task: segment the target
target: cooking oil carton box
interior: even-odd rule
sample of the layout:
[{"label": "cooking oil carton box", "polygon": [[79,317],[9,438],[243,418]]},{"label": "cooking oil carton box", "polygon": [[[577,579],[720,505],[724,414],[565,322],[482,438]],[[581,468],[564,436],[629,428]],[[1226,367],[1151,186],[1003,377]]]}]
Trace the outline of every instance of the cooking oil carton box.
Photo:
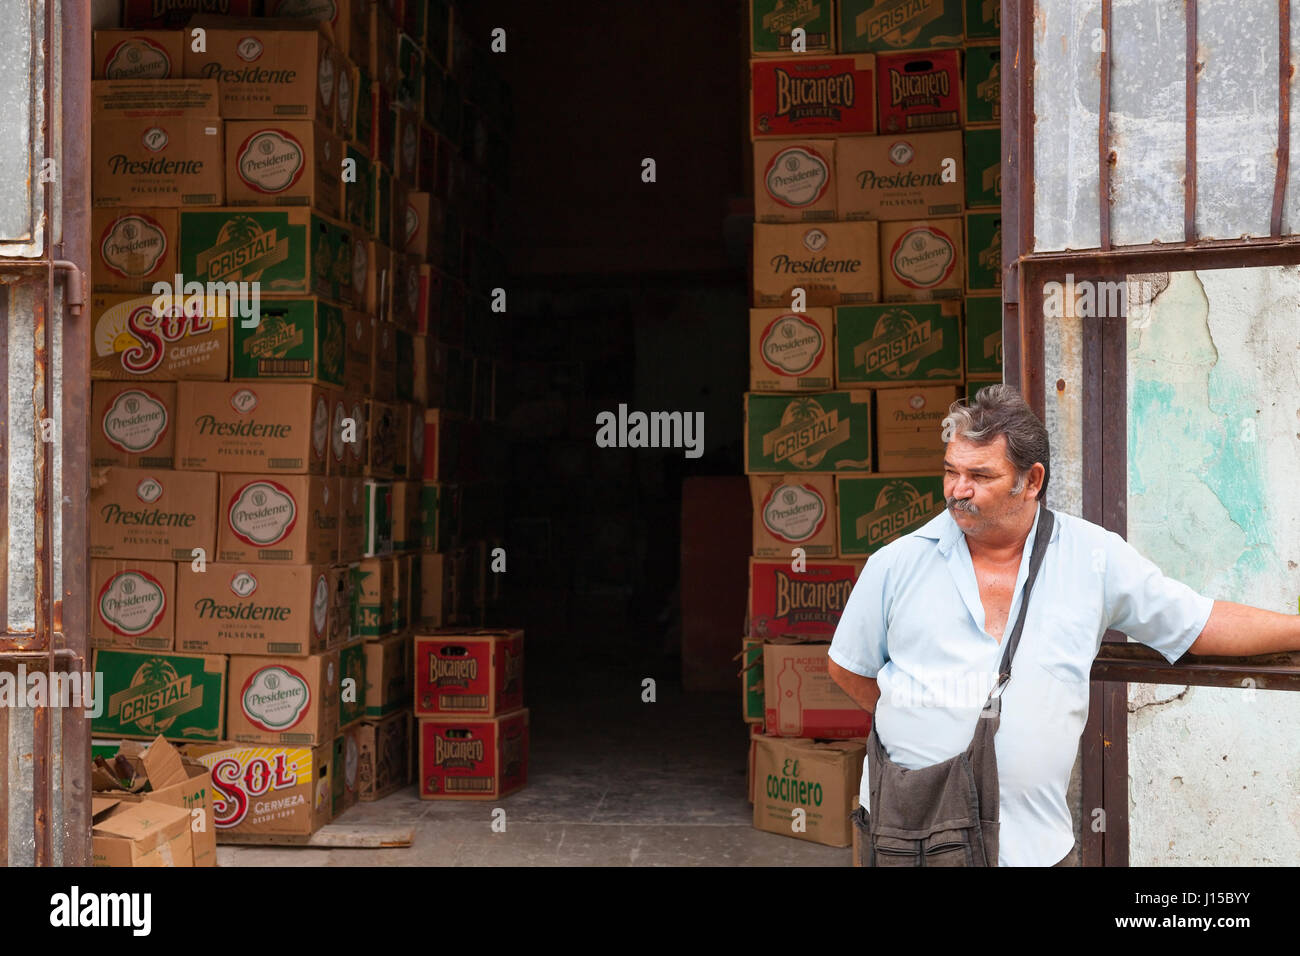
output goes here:
[{"label": "cooking oil carton box", "polygon": [[90,504],[90,557],[98,557],[190,562],[194,557],[193,550],[200,547],[210,559],[215,545],[217,474],[209,472],[191,472],[110,467],[92,477]]},{"label": "cooking oil carton box", "polygon": [[218,296],[171,304],[163,297],[127,294],[98,294],[91,297],[91,378],[133,381],[222,380],[226,379],[230,354],[230,323],[228,302]]},{"label": "cooking oil carton box", "polygon": [[331,742],[308,746],[224,743],[192,744],[184,748],[184,753],[209,768],[214,794],[213,816],[218,844],[251,840],[269,836],[307,836],[329,822],[332,800]]},{"label": "cooking oil carton box", "polygon": [[393,539],[393,551],[400,552],[418,550],[421,546],[422,532],[421,513],[421,500],[422,484],[417,481],[398,481],[393,484],[393,513],[392,517]]},{"label": "cooking oil carton box", "polygon": [[966,368],[968,377],[1001,381],[1003,373],[1002,302],[999,296],[967,297],[965,304]]},{"label": "cooking oil carton box", "polygon": [[189,809],[148,800],[129,802],[112,796],[94,796],[92,800],[92,858],[94,866],[115,867],[190,867],[194,866],[192,842],[189,823],[191,816]]},{"label": "cooking oil carton box", "polygon": [[853,586],[866,561],[855,559],[826,559],[807,563],[805,570],[793,571],[789,559],[768,559],[750,558],[749,633],[751,637],[766,639],[787,636],[829,639],[833,634]]},{"label": "cooking oil carton box", "polygon": [[364,642],[364,652],[366,660],[365,714],[366,720],[377,720],[410,706],[413,692],[412,670],[413,642],[410,634],[394,634],[378,640]]},{"label": "cooking oil carton box", "polygon": [[1000,124],[1000,47],[996,45],[968,47],[965,56],[965,122],[971,126]]},{"label": "cooking oil carton box", "polygon": [[337,819],[339,815],[357,803],[359,798],[359,751],[357,725],[342,730],[333,742],[331,760],[332,794],[331,819]]},{"label": "cooking oil carton box", "polygon": [[789,59],[762,58],[751,60],[751,138],[820,135],[866,134],[875,132],[876,122],[874,103],[874,57],[866,54],[854,56],[826,56],[798,55]]},{"label": "cooking oil carton box", "polygon": [[523,631],[519,629],[496,630],[472,628],[450,628],[415,636],[414,712],[418,718],[448,714],[472,714],[495,715],[523,706]]},{"label": "cooking oil carton box", "polygon": [[836,219],[837,185],[835,154],[836,139],[759,140],[754,143],[755,221],[763,223],[813,221],[828,221]]},{"label": "cooking oil carton box", "polygon": [[341,162],[343,153],[342,142],[327,125],[304,120],[226,120],[225,125],[225,176],[226,198],[230,205],[274,206],[283,205],[312,207],[333,218],[340,214],[342,198]]},{"label": "cooking oil carton box", "polygon": [[828,669],[829,643],[768,643],[764,645],[765,705],[765,728],[768,735],[786,737],[845,738],[865,736],[869,732],[871,715],[856,704],[831,678]]},{"label": "cooking oil carton box", "polygon": [[805,31],[807,53],[835,53],[834,11],[829,0],[813,0],[792,4],[779,0],[750,0],[749,7],[750,18],[751,56],[790,56],[792,31],[798,27]]},{"label": "cooking oil carton box", "polygon": [[819,307],[880,301],[879,243],[878,224],[874,222],[836,222],[816,224],[755,224],[754,231],[753,305],[789,308],[794,288],[803,288],[806,293],[806,305]]},{"label": "cooking oil carton box", "polygon": [[344,367],[344,325],[342,309],[316,297],[265,299],[261,300],[259,321],[255,328],[244,328],[242,321],[234,321],[231,369],[231,381],[249,381],[270,380],[308,382],[337,387],[343,385]]},{"label": "cooking oil carton box", "polygon": [[839,520],[839,546],[841,556],[869,556],[890,542],[921,527],[945,509],[942,473],[931,473],[892,477],[836,475],[837,512]]},{"label": "cooking oil carton box", "polygon": [[971,294],[1002,292],[1001,211],[977,212],[966,213],[967,270],[966,275],[966,291]]},{"label": "cooking oil carton box", "polygon": [[93,383],[91,389],[92,410],[91,466],[116,466],[171,469],[174,462],[174,443],[176,427],[176,384],[169,382],[138,384],[106,381]]},{"label": "cooking oil carton box", "polygon": [[161,29],[183,27],[193,15],[203,13],[218,13],[245,17],[255,15],[257,5],[255,0],[164,0],[122,0],[122,26],[138,29],[142,28]]},{"label": "cooking oil carton box", "polygon": [[338,558],[338,480],[306,475],[223,474],[221,478],[218,544],[218,560],[225,562],[276,562],[288,564],[330,564]]},{"label": "cooking oil carton box", "polygon": [[942,421],[948,415],[951,404],[959,399],[960,389],[956,387],[913,387],[876,390],[877,414],[877,465],[880,472],[942,471],[945,446],[942,436]]},{"label": "cooking oil carton box", "polygon": [[111,648],[170,651],[175,633],[176,583],[176,565],[170,562],[115,560],[91,560],[91,592],[94,597],[91,618],[91,643],[96,648]]},{"label": "cooking oil carton box", "polygon": [[[836,143],[837,217],[845,220],[872,219],[887,221],[958,215],[962,208],[962,135],[958,130],[843,138]],[[945,175],[945,167],[952,169],[951,175]]]},{"label": "cooking oil carton box", "polygon": [[94,208],[91,214],[91,268],[92,290],[96,292],[129,292],[140,294],[151,291],[155,281],[171,281],[176,273],[179,242],[177,210],[168,208]]},{"label": "cooking oil carton box", "polygon": [[834,557],[837,553],[834,481],[831,475],[806,474],[802,475],[750,476],[750,483],[753,512],[753,555],[789,559],[794,548],[801,548],[807,557]]},{"label": "cooking oil carton box", "polygon": [[835,314],[836,344],[836,380],[843,388],[920,382],[934,384],[962,382],[962,348],[960,330],[960,304],[954,300],[892,305],[840,307]]},{"label": "cooking oil carton box", "polygon": [[359,637],[347,643],[336,652],[339,656],[340,682],[339,727],[344,730],[358,723],[365,717],[366,709],[367,687],[366,669],[368,658],[366,648],[368,644]]},{"label": "cooking oil carton box", "polygon": [[340,529],[339,558],[340,562],[351,562],[361,558],[365,549],[366,525],[366,505],[363,479],[351,476],[340,478],[340,510],[339,525]]},{"label": "cooking oil carton box", "polygon": [[833,387],[833,311],[828,308],[811,308],[805,314],[782,309],[750,309],[750,386],[753,391],[824,391]]},{"label": "cooking oil carton box", "polygon": [[871,470],[871,394],[866,390],[842,390],[805,395],[745,393],[746,437],[745,457],[747,474],[850,470],[855,471]]},{"label": "cooking oil carton box", "polygon": [[183,565],[179,571],[177,619],[178,649],[206,653],[287,656],[304,656],[326,650],[330,631],[331,594],[328,567],[300,565],[271,566],[213,563],[201,574]]},{"label": "cooking oil carton box", "polygon": [[358,757],[358,784],[360,801],[367,802],[379,799],[399,789],[409,781],[413,738],[413,723],[409,710],[401,710],[379,719],[365,721],[357,727]]},{"label": "cooking oil carton box", "polygon": [[153,30],[109,29],[95,31],[93,41],[93,79],[119,80],[179,78],[182,74],[186,34],[177,30]]},{"label": "cooking oil carton box", "polygon": [[917,0],[901,5],[895,0],[840,0],[838,7],[838,32],[841,51],[881,51],[923,49],[961,46],[963,39],[962,0]]},{"label": "cooking oil carton box", "polygon": [[340,682],[339,651],[331,651],[302,658],[232,655],[229,660],[229,687],[227,709],[227,739],[247,743],[314,745],[331,743],[339,728]]},{"label": "cooking oil carton box", "polygon": [[288,473],[325,474],[330,449],[330,409],[325,388],[304,384],[218,383],[180,382],[177,387],[177,413],[180,424],[177,455],[179,468],[249,473]]},{"label": "cooking oil carton box", "polygon": [[221,739],[224,728],[226,688],[226,657],[218,655],[200,655],[129,650],[99,649],[94,652],[94,669],[99,675],[98,688],[103,704],[102,716],[92,718],[92,731],[100,736],[151,739],[161,734],[168,740],[213,741]]},{"label": "cooking oil carton box", "polygon": [[260,295],[319,295],[337,299],[340,293],[336,279],[334,238],[330,221],[306,208],[256,208],[243,206],[182,210],[179,216],[180,242],[180,269],[186,278],[202,282],[259,282]]},{"label": "cooking oil carton box", "polygon": [[337,62],[326,34],[316,22],[290,19],[235,19],[200,15],[189,22],[187,31],[202,28],[206,34],[205,50],[195,52],[193,44],[186,44],[184,67],[187,77],[217,80],[220,90],[220,112],[224,119],[275,119],[314,120],[330,128],[334,124]]},{"label": "cooking oil carton box", "polygon": [[763,641],[746,637],[742,641],[742,652],[736,657],[740,662],[740,673],[742,692],[742,715],[745,722],[756,726],[760,733],[765,715],[763,673]]},{"label": "cooking oil carton box", "polygon": [[161,80],[92,80],[92,190],[95,206],[172,207],[195,205],[219,205],[224,198],[223,135],[215,81],[165,79]]},{"label": "cooking oil carton box", "polygon": [[920,53],[880,55],[877,61],[877,73],[879,124],[881,135],[958,127],[960,110],[960,59],[958,50],[943,50]]},{"label": "cooking oil carton box", "polygon": [[[754,752],[753,786],[754,792],[753,827],[763,831],[834,847],[849,847],[852,840],[851,801],[858,791],[866,748],[861,740],[819,741],[803,738],[755,737],[752,741]],[[793,827],[795,809],[803,810],[803,827]]]},{"label": "cooking oil carton box", "polygon": [[380,557],[368,557],[362,559],[356,567],[354,580],[355,584],[356,614],[352,630],[354,634],[369,639],[385,638],[391,631],[392,603],[389,597],[393,587],[391,577],[395,567]]},{"label": "cooking oil carton box", "polygon": [[528,730],[529,710],[521,709],[497,717],[451,716],[418,720],[419,796],[423,799],[494,799],[523,788],[527,778]]},{"label": "cooking oil carton box", "polygon": [[884,301],[897,301],[960,298],[963,286],[961,219],[888,222],[880,225],[880,239],[882,259],[881,269]]},{"label": "cooking oil carton box", "polygon": [[971,208],[984,207],[1000,208],[1002,200],[1001,185],[1001,131],[997,128],[968,130],[964,132],[965,160],[966,205]]}]

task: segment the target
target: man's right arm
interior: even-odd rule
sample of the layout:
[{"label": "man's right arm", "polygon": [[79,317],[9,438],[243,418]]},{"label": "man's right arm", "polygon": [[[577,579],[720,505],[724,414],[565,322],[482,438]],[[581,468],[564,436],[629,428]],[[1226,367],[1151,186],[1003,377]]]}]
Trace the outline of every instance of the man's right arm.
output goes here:
[{"label": "man's right arm", "polygon": [[888,659],[887,638],[887,573],[889,565],[882,550],[868,561],[850,593],[829,648],[828,675],[862,708],[873,715],[880,692],[875,676]]},{"label": "man's right arm", "polygon": [[880,695],[878,684],[876,678],[867,678],[841,667],[832,660],[828,660],[828,669],[831,677],[845,692],[852,700],[869,713],[874,714],[875,707]]}]

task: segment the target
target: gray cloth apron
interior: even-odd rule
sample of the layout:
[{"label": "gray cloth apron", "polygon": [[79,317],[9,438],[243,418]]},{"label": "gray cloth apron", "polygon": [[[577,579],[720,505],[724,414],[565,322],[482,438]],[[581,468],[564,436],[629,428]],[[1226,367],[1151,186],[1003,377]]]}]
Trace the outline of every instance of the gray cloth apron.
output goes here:
[{"label": "gray cloth apron", "polygon": [[1031,589],[1040,567],[1055,518],[1046,507],[1042,506],[1018,618],[1006,644],[997,682],[982,710],[967,750],[938,764],[913,770],[901,767],[888,758],[873,724],[867,740],[869,808],[859,807],[851,817],[858,830],[861,866],[924,866],[965,867],[998,865],[999,814],[999,787],[994,738],[1000,723],[1000,699],[1011,672],[1011,664],[1024,624]]}]

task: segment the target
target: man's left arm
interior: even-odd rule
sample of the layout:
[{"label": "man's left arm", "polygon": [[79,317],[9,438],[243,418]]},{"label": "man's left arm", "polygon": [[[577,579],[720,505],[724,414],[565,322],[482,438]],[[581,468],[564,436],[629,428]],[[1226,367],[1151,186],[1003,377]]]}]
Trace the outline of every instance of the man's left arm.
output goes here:
[{"label": "man's left arm", "polygon": [[1285,614],[1227,601],[1215,600],[1209,617],[1203,629],[1187,651],[1191,654],[1230,657],[1243,657],[1283,651],[1300,651],[1300,615]]}]

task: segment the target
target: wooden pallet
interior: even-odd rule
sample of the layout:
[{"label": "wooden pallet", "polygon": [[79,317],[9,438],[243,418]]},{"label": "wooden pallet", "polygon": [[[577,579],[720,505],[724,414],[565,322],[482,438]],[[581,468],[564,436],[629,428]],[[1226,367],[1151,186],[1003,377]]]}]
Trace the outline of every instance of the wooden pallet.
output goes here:
[{"label": "wooden pallet", "polygon": [[225,845],[301,846],[333,848],[398,848],[411,846],[415,829],[412,825],[389,824],[349,824],[342,821],[326,825],[311,835],[295,835],[218,833],[218,844]]}]

